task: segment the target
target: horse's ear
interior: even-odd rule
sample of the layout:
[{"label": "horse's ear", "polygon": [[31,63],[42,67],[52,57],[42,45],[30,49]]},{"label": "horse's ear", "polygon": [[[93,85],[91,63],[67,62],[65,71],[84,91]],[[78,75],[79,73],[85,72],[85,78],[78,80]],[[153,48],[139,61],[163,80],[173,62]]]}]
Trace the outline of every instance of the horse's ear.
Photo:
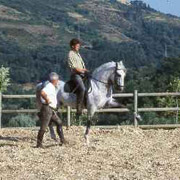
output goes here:
[{"label": "horse's ear", "polygon": [[119,65],[120,65],[122,69],[126,69],[122,60],[121,62],[120,60]]},{"label": "horse's ear", "polygon": [[116,67],[117,69],[121,69],[121,68],[123,65],[122,61],[118,62],[116,62]]},{"label": "horse's ear", "polygon": [[123,61],[120,61],[119,64],[123,66]]}]

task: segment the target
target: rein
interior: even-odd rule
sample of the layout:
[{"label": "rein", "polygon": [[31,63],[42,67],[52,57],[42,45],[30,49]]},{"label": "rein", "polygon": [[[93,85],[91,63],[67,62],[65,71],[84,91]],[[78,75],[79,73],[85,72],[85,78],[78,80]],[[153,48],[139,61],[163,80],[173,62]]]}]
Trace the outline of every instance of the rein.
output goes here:
[{"label": "rein", "polygon": [[[104,82],[95,78],[90,75],[89,76],[90,78],[96,81],[106,85],[110,85],[109,84],[108,82]],[[122,69],[118,69],[117,64],[116,62],[116,64],[115,77],[116,79],[116,72],[117,70],[121,70]],[[123,87],[125,86],[120,86]]]},{"label": "rein", "polygon": [[90,77],[90,78],[98,82],[102,83],[106,85],[110,85],[109,84],[108,82],[104,82],[95,78],[91,76]]},{"label": "rein", "polygon": [[[108,81],[107,83],[102,81],[95,78],[90,75],[90,76],[87,78],[92,79],[103,84],[108,85],[109,85]],[[88,95],[89,94],[92,92],[92,86],[90,82],[90,91],[88,91]]]},{"label": "rein", "polygon": [[[108,85],[110,84],[108,82],[104,82],[93,77],[90,78],[92,79],[103,84]],[[119,87],[123,87],[125,86],[121,86]]]}]

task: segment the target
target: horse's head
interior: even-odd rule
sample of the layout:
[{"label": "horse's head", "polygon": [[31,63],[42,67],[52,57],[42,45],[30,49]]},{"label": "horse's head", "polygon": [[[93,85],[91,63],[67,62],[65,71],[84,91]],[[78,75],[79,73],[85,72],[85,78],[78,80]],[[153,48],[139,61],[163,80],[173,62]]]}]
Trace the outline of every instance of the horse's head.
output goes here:
[{"label": "horse's head", "polygon": [[113,84],[115,89],[118,90],[123,91],[124,89],[124,81],[126,74],[127,70],[126,70],[125,66],[124,66],[122,61],[118,62],[116,62],[115,70],[111,77],[111,81]]}]

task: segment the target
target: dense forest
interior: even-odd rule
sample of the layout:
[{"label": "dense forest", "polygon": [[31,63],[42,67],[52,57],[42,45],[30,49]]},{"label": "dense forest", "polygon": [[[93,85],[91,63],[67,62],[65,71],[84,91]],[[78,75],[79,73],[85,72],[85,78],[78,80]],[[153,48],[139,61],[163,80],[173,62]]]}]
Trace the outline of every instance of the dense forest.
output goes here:
[{"label": "dense forest", "polygon": [[[69,42],[72,37],[80,37],[82,44],[81,53],[89,69],[92,70],[104,63],[112,60],[117,61],[123,60],[124,64],[128,69],[125,92],[132,92],[137,88],[139,92],[174,91],[178,91],[179,86],[180,66],[180,18],[170,15],[164,14],[153,9],[140,1],[134,1],[129,4],[123,4],[115,0],[94,0],[90,1],[82,0],[27,0],[23,1],[19,0],[0,0],[0,64],[6,67],[10,67],[10,71],[11,85],[8,89],[8,94],[33,93],[33,89],[27,89],[23,84],[30,83],[36,84],[36,82],[47,77],[47,74],[52,71],[56,71],[66,80],[70,77],[66,68],[66,58],[69,48]],[[150,124],[159,122],[162,123],[173,122],[172,113],[161,113],[157,114],[151,113],[143,114],[144,120],[142,123]],[[177,100],[173,99],[155,99],[145,98],[140,101],[140,106],[160,106],[177,105]],[[26,100],[19,102],[8,100],[3,108],[29,108],[34,107],[34,103],[30,100]],[[112,114],[108,121],[104,122],[97,122],[104,124],[119,124],[126,119],[130,119],[129,114],[124,115],[120,118],[116,115]],[[122,103],[131,106],[131,100],[121,99]],[[4,124],[7,125],[9,122],[5,120],[10,117],[4,117]],[[26,119],[22,116],[21,119]]]}]

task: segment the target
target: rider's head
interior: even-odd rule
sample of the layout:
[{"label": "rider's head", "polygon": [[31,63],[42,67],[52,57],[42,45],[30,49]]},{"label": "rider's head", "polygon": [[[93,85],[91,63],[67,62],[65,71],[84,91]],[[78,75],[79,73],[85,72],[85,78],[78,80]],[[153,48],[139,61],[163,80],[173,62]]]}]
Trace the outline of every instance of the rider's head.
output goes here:
[{"label": "rider's head", "polygon": [[80,40],[74,38],[74,40],[73,38],[70,42],[70,47],[72,50],[79,51],[81,44]]},{"label": "rider's head", "polygon": [[58,83],[59,79],[59,75],[57,73],[53,72],[52,71],[49,75],[49,80],[55,87]]}]

